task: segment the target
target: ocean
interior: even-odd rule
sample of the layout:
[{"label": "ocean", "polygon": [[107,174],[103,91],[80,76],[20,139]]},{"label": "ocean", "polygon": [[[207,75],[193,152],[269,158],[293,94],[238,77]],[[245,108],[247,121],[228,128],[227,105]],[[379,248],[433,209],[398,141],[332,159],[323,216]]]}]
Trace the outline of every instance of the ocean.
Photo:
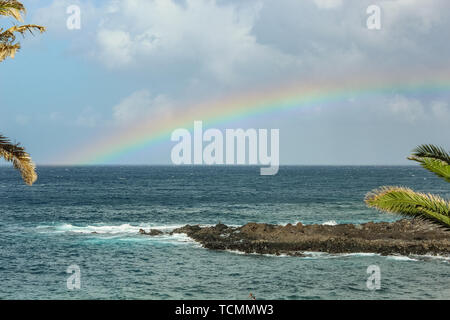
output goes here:
[{"label": "ocean", "polygon": [[[394,167],[374,166],[283,166],[277,176],[259,176],[259,167],[122,166],[38,167],[39,181],[32,187],[25,186],[14,168],[2,166],[0,172],[0,299],[247,299],[250,292],[259,300],[266,299],[450,299],[450,258],[425,256],[382,256],[368,253],[337,255],[311,252],[305,257],[272,256],[207,250],[183,235],[146,236],[138,234],[139,228],[154,228],[167,231],[186,224],[212,225],[220,222],[230,225],[242,225],[248,222],[283,224],[301,222],[305,224],[363,223],[370,221],[395,221],[398,217],[366,208],[363,200],[366,193],[372,189],[384,185],[408,186],[420,191],[432,192],[450,198],[450,185],[417,166]],[[367,268],[374,265],[380,267],[380,290],[369,290]],[[74,265],[80,268],[80,289],[69,290],[67,268]]]}]

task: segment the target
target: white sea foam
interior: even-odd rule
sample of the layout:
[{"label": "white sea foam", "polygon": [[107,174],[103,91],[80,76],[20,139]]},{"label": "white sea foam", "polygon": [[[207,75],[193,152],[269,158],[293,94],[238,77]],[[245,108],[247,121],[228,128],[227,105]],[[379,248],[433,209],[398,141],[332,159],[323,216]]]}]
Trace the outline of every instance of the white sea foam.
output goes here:
[{"label": "white sea foam", "polygon": [[446,256],[438,255],[414,255],[410,256],[418,260],[441,260],[448,263],[449,261],[450,263],[450,255]]},{"label": "white sea foam", "polygon": [[254,252],[250,253],[247,253],[243,251],[238,250],[234,250],[226,249],[225,252],[241,255],[254,255],[258,256],[275,257],[291,257],[290,255],[284,254],[277,255],[275,254],[262,254]]},{"label": "white sea foam", "polygon": [[387,256],[387,259],[399,261],[419,261],[416,259],[414,259],[407,256],[401,256],[393,255],[395,256],[390,255],[392,256]]},{"label": "white sea foam", "polygon": [[[62,224],[51,226],[48,225],[38,226],[37,229],[39,233],[45,233],[81,235],[90,235],[97,238],[101,242],[110,240],[119,241],[135,242],[154,241],[172,243],[185,243],[196,244],[196,242],[185,234],[170,234],[170,231],[183,226],[181,225],[161,225],[145,224],[133,225],[129,224],[113,225],[98,225],[78,226],[70,224]],[[156,229],[164,232],[163,234],[155,236],[143,236],[138,233],[141,228],[147,231],[151,229]]]},{"label": "white sea foam", "polygon": [[99,225],[77,226],[70,224],[60,224],[62,225],[50,226],[38,226],[37,228],[40,232],[59,233],[70,233],[91,234],[95,233],[100,234],[109,234],[113,235],[122,234],[138,234],[140,229],[148,230],[151,229],[155,229],[163,231],[170,231],[183,226],[181,225],[163,225],[161,226],[148,224],[130,225],[132,224],[112,225]]},{"label": "white sea foam", "polygon": [[224,251],[235,254],[243,255],[247,255],[247,253],[243,251],[235,250],[230,250],[228,249]]},{"label": "white sea foam", "polygon": [[360,252],[356,252],[358,253],[351,253],[339,254],[342,256],[359,256],[363,257],[366,256],[380,256],[380,254],[374,253]]},{"label": "white sea foam", "polygon": [[306,251],[301,253],[305,256],[301,258],[310,259],[330,259],[346,257],[363,257],[376,256],[380,256],[379,254],[375,253],[367,253],[363,252],[355,253],[332,253],[334,254],[323,252]]},{"label": "white sea foam", "polygon": [[[154,241],[184,243],[188,243],[198,247],[203,247],[199,243],[182,233],[170,234],[171,230],[185,226],[183,225],[169,225],[141,224],[133,225],[129,224],[113,225],[98,225],[78,226],[70,224],[61,224],[59,225],[44,225],[35,227],[39,233],[54,233],[81,234],[98,236],[105,240],[110,239],[128,241]],[[363,253],[365,252],[355,253],[333,254],[322,252],[306,251],[301,253],[305,256],[299,258],[308,259],[324,259],[348,257],[382,256],[380,254],[374,253]],[[390,255],[385,257],[390,260],[401,261],[412,261],[439,260],[450,263],[450,256],[434,255],[412,255],[408,256],[396,255]],[[231,253],[243,255],[256,255],[276,257],[291,257],[285,254],[280,255],[252,253],[248,254],[242,251],[236,250],[224,250]],[[139,233],[140,229],[148,230],[155,229],[165,232],[162,235],[142,237]],[[322,225],[336,225],[336,221],[327,221]],[[201,225],[201,227],[209,227],[215,225]],[[137,236],[131,238],[129,236]]]},{"label": "white sea foam", "polygon": [[322,224],[322,225],[331,226],[336,226],[338,223],[334,220],[329,220],[331,221],[327,221],[323,223]]},{"label": "white sea foam", "polygon": [[[347,256],[352,257],[352,256],[356,257],[379,256],[381,254],[373,253],[363,253],[365,252],[357,253],[336,254],[332,254],[324,252],[305,251],[300,253],[304,256],[299,256],[299,258],[308,259],[327,259],[347,257]],[[247,253],[242,251],[236,250],[224,250],[227,252],[242,255],[254,255],[274,257],[296,257],[291,255],[285,254],[275,255],[277,254],[260,254],[255,252],[251,253]]]},{"label": "white sea foam", "polygon": [[[342,253],[334,254],[323,252],[306,251],[301,253],[304,255],[297,258],[304,259],[336,259],[346,257],[384,257],[380,254],[376,253],[368,253],[364,252],[354,253]],[[426,260],[438,260],[443,261],[446,263],[450,263],[450,256],[430,255],[412,255],[408,256],[396,255],[390,255],[386,256],[383,256],[387,259],[401,262],[403,261],[414,262],[418,262]],[[246,253],[242,251],[236,250],[224,250],[227,252],[235,254],[244,255],[255,255],[275,257],[295,257],[286,254],[278,255],[270,254]]]}]

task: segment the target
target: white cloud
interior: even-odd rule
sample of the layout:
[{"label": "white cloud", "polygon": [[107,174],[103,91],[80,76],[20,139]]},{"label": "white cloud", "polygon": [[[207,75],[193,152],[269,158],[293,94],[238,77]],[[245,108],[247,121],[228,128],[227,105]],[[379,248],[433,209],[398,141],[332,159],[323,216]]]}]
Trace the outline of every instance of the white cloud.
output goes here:
[{"label": "white cloud", "polygon": [[442,14],[448,12],[449,8],[448,1],[436,0],[430,0],[426,1],[420,0],[398,0],[394,1],[390,0],[385,0],[380,2],[385,17],[384,21],[390,26],[399,26],[403,25],[403,31],[426,33],[429,32],[431,27],[442,22],[442,19],[447,17]]},{"label": "white cloud", "polygon": [[[436,100],[426,103],[414,98],[408,98],[402,95],[398,95],[391,99],[387,105],[388,111],[388,116],[394,116],[397,121],[405,122],[413,124],[421,122],[422,124],[426,122],[433,123],[445,123],[450,121],[450,107],[447,101]],[[376,109],[372,110],[376,112]],[[384,111],[386,110],[380,109]]]},{"label": "white cloud", "polygon": [[210,90],[234,89],[280,81],[284,79],[315,76],[325,77],[329,74],[374,71],[391,71],[393,67],[402,67],[413,64],[425,67],[436,60],[435,50],[449,52],[450,46],[441,41],[433,28],[444,30],[450,27],[443,14],[450,9],[448,0],[383,0],[378,3],[382,8],[382,29],[376,32],[368,30],[365,25],[367,7],[373,1],[312,0],[308,1],[286,0],[274,2],[262,0],[241,1],[189,0],[110,0],[98,3],[90,0],[55,0],[50,7],[39,10],[33,20],[48,25],[50,31],[63,29],[67,37],[65,8],[71,3],[79,4],[82,10],[82,30],[69,32],[72,45],[78,47],[71,51],[91,58],[114,71],[143,74],[156,78],[164,77],[175,83],[184,83],[185,88],[200,91],[206,87]]},{"label": "white cloud", "polygon": [[389,106],[390,110],[395,116],[399,116],[400,118],[412,123],[416,122],[419,119],[423,119],[425,115],[424,107],[420,101],[413,99],[409,99],[403,96],[398,95],[390,102]]},{"label": "white cloud", "polygon": [[441,101],[433,101],[431,105],[431,109],[433,114],[435,118],[448,123],[450,120],[450,107],[448,103],[449,102]]},{"label": "white cloud", "polygon": [[129,33],[124,31],[118,30],[99,30],[97,37],[98,44],[101,49],[99,53],[98,58],[109,67],[112,68],[123,65],[127,65],[132,62],[133,58],[132,55],[133,47],[135,46],[131,38]]},{"label": "white cloud", "polygon": [[67,8],[73,5],[80,6],[81,22],[81,26],[82,30],[88,30],[94,27],[101,19],[103,10],[96,7],[90,0],[53,0],[50,5],[33,11],[33,23],[44,25],[49,33],[66,36],[80,34],[80,30],[69,30],[67,27],[67,20],[70,16],[67,12]]},{"label": "white cloud", "polygon": [[113,107],[113,117],[116,123],[125,124],[143,117],[154,117],[159,119],[172,115],[172,109],[170,100],[165,95],[158,95],[153,97],[148,90],[141,90],[133,93],[121,101],[120,103]]},{"label": "white cloud", "polygon": [[85,107],[75,120],[75,125],[81,126],[84,127],[95,127],[100,123],[101,119],[100,115],[91,107]]},{"label": "white cloud", "polygon": [[[77,125],[115,128],[123,124],[133,125],[133,120],[144,117],[159,119],[178,110],[192,102],[216,100],[234,93],[245,93],[248,88],[276,88],[291,82],[325,83],[332,86],[359,78],[389,83],[394,80],[413,82],[432,79],[437,69],[442,73],[449,64],[450,42],[444,40],[449,36],[450,22],[447,18],[450,7],[449,0],[381,0],[376,3],[371,0],[279,0],[105,0],[46,0],[50,7],[29,11],[33,15],[28,22],[46,25],[49,31],[42,37],[27,37],[23,42],[43,38],[50,53],[43,61],[51,66],[67,69],[67,78],[79,66],[73,81],[87,81],[89,85],[78,86],[80,99],[68,99],[63,108],[49,104],[45,118],[52,109],[62,113],[51,116],[56,124],[71,126],[75,133]],[[270,117],[267,126],[272,126],[275,120],[283,132],[292,131],[292,143],[298,144],[304,127],[316,132],[314,143],[308,140],[312,136],[307,129],[303,131],[305,149],[327,141],[331,147],[345,140],[350,146],[383,145],[387,136],[398,140],[391,148],[396,153],[400,145],[413,146],[422,139],[439,143],[449,136],[450,107],[448,97],[428,95],[400,95],[393,89],[385,95],[336,103],[340,106],[332,109],[326,105],[302,112]],[[66,29],[67,5],[80,4],[83,28],[77,32]],[[380,4],[382,29],[375,31],[366,29],[367,5]],[[361,153],[362,161],[371,161],[370,154],[387,159],[403,159],[403,152],[388,155],[371,148]],[[333,161],[346,162],[350,153],[334,150]],[[79,111],[79,104],[84,97],[86,104],[97,103],[95,110]],[[294,155],[301,163],[305,156],[293,150]],[[88,131],[85,127],[77,129],[80,134]],[[13,124],[15,114],[11,112]],[[354,83],[356,90],[360,83]]]},{"label": "white cloud", "polygon": [[158,73],[174,66],[179,66],[177,76],[185,72],[190,79],[198,78],[209,79],[228,85],[237,85],[243,79],[256,79],[258,75],[281,74],[289,72],[301,64],[299,59],[257,42],[252,30],[260,8],[259,4],[234,4],[219,5],[216,1],[204,0],[188,0],[182,5],[172,0],[156,0],[152,1],[136,0],[125,0],[116,3],[115,14],[106,15],[101,27],[97,32],[95,54],[99,61],[114,69],[143,70],[153,73]]}]

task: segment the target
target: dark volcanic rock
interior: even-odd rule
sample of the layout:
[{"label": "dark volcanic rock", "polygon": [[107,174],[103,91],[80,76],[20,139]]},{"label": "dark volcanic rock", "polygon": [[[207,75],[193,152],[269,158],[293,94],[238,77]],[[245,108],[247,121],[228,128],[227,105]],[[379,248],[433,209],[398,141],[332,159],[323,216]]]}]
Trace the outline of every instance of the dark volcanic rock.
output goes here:
[{"label": "dark volcanic rock", "polygon": [[249,223],[241,227],[231,227],[221,224],[211,227],[192,226],[188,225],[173,231],[173,233],[184,233],[200,243],[206,248],[220,250],[237,250],[248,253],[301,255],[306,251],[315,251],[333,253],[345,253],[368,252],[386,255],[391,254],[400,254],[404,255],[415,254],[421,255],[426,254],[439,254],[446,255],[450,254],[450,231],[429,223],[418,220],[408,220],[404,219],[393,223],[382,222],[378,223],[371,222],[359,225],[345,224],[333,226],[321,225],[303,225],[299,223],[295,225],[290,224],[283,226],[254,223]]},{"label": "dark volcanic rock", "polygon": [[144,231],[146,230],[140,229],[139,232],[140,234],[152,236],[157,236],[163,234],[163,232],[159,230],[155,229],[150,229],[150,231],[148,232]]}]

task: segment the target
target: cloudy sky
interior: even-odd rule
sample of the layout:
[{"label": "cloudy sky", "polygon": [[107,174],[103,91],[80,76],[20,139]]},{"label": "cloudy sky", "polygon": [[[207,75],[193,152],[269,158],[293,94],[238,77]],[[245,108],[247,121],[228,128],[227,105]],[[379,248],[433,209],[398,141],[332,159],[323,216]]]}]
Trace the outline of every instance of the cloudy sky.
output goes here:
[{"label": "cloudy sky", "polygon": [[[377,77],[388,82],[399,74],[411,79],[432,78],[450,68],[450,4],[449,0],[244,0],[23,0],[28,9],[26,22],[45,25],[49,32],[21,40],[23,49],[16,57],[0,64],[0,132],[25,145],[38,164],[53,164],[70,162],[64,155],[75,153],[96,140],[130,128],[142,118],[157,122],[166,117],[177,117],[186,106],[224,99],[251,90],[267,90],[290,83],[316,81],[338,85],[340,80]],[[218,128],[280,128],[280,158],[282,164],[407,164],[405,158],[416,145],[423,143],[436,143],[450,149],[450,93],[441,91],[424,94],[398,92],[394,89],[387,93],[366,98],[349,95],[338,101],[267,115],[262,114],[221,123]],[[169,164],[172,145],[169,138],[108,160],[108,163],[133,164]],[[368,30],[366,23],[368,6],[373,4],[381,7],[381,30]],[[67,7],[77,5],[81,10],[81,30],[67,29]],[[0,22],[3,27],[11,26],[12,20],[2,18]]]}]

